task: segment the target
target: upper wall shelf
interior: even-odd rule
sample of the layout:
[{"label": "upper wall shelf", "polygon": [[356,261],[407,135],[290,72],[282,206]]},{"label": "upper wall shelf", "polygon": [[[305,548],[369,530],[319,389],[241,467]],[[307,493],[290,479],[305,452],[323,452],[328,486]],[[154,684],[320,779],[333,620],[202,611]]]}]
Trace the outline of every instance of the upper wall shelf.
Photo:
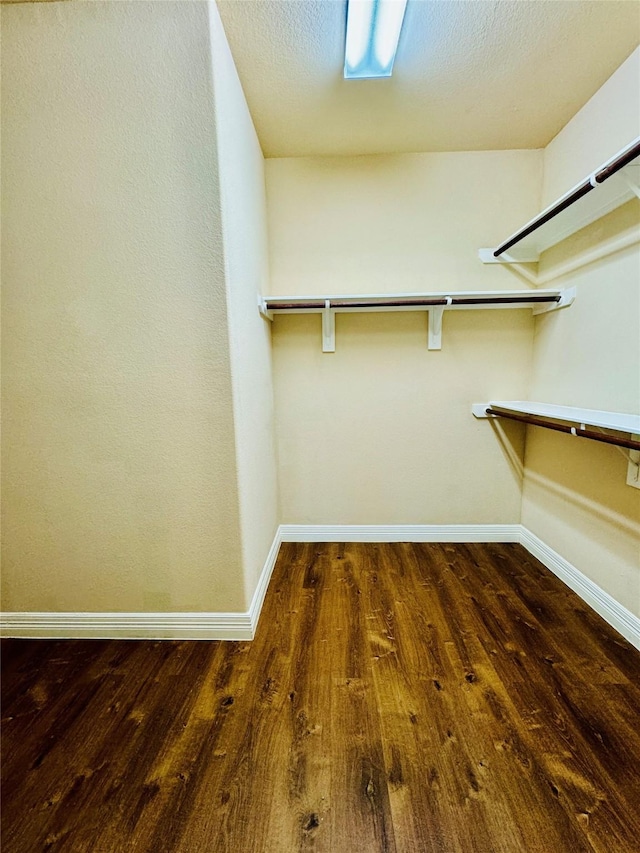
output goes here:
[{"label": "upper wall shelf", "polygon": [[486,409],[498,410],[505,412],[517,413],[563,421],[579,425],[583,427],[590,426],[640,435],[640,415],[588,409],[544,403],[525,401],[493,401],[488,403],[476,404],[471,408],[476,417],[483,418],[490,417]]},{"label": "upper wall shelf", "polygon": [[[505,418],[532,425],[612,445],[630,450],[626,482],[630,486],[640,490],[640,415],[598,410],[585,409],[544,403],[525,401],[496,401],[472,404],[472,413],[477,418]],[[614,433],[628,433],[625,436]]]},{"label": "upper wall shelf", "polygon": [[575,288],[565,289],[501,291],[478,291],[374,295],[318,296],[258,296],[259,311],[270,321],[275,313],[292,314],[317,313],[322,315],[322,352],[335,352],[335,312],[349,313],[427,310],[429,318],[428,349],[441,350],[442,317],[445,310],[532,308],[535,314],[551,311],[571,305],[575,298]]},{"label": "upper wall shelf", "polygon": [[485,263],[520,263],[537,262],[543,252],[635,197],[640,197],[640,136],[572,189],[523,226],[494,249],[479,249],[479,257]]},{"label": "upper wall shelf", "polygon": [[579,438],[584,438],[630,450],[626,484],[640,490],[640,415],[598,410],[585,409],[544,403],[525,401],[495,401],[472,404],[472,413],[477,418],[503,418],[572,435]]}]

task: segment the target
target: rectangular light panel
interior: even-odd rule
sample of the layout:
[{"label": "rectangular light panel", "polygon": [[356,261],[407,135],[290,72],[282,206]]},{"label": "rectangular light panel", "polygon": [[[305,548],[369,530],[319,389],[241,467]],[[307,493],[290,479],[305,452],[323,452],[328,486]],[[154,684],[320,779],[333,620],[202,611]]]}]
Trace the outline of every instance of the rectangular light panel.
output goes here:
[{"label": "rectangular light panel", "polygon": [[370,78],[391,76],[406,7],[407,0],[349,0],[348,4],[344,78]]}]

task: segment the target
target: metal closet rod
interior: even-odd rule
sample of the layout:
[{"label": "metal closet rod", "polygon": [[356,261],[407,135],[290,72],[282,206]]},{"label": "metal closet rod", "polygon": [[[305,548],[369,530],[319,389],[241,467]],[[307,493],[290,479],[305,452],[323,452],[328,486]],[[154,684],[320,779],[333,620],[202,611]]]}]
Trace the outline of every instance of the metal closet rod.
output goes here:
[{"label": "metal closet rod", "polygon": [[492,415],[517,421],[593,440],[634,450],[640,450],[640,442],[629,438],[623,438],[597,432],[580,427],[573,427],[569,425],[556,423],[533,416],[528,415],[504,412],[490,407],[485,410],[488,415]]},{"label": "metal closet rod", "polygon": [[332,298],[312,300],[301,302],[290,302],[265,298],[266,310],[325,309],[327,301],[331,309],[349,308],[404,307],[416,307],[497,304],[557,303],[561,301],[561,295],[543,296],[532,295],[510,297],[449,297],[376,300],[368,300],[352,301]]},{"label": "metal closet rod", "polygon": [[493,253],[494,257],[498,257],[510,248],[562,212],[595,188],[595,184],[601,184],[640,155],[640,141],[632,146],[605,167],[598,171],[593,177],[593,183],[591,178],[587,179],[568,196],[559,202],[512,237],[496,248]]}]

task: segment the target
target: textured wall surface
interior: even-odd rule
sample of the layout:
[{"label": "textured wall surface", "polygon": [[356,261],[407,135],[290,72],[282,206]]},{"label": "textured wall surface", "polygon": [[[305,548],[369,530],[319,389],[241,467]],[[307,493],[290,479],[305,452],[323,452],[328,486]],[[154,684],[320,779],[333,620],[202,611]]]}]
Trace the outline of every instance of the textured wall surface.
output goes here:
[{"label": "textured wall surface", "polygon": [[[575,441],[545,430],[528,428],[522,520],[525,525],[629,609],[640,616],[640,491],[625,485],[627,460],[618,449],[585,441]],[[563,285],[578,285],[578,299],[570,309],[536,321],[531,397],[546,402],[640,414],[640,251],[637,244],[560,280]],[[640,134],[640,49],[620,69],[545,150],[545,204],[566,190]],[[588,249],[639,228],[640,202],[635,200],[549,252],[541,259],[540,270],[548,271]]]},{"label": "textured wall surface", "polygon": [[[278,316],[274,323],[274,358],[279,470],[283,521],[291,523],[512,523],[520,521],[522,432],[507,426],[513,445],[499,441],[487,421],[475,421],[470,412],[471,402],[526,395],[530,366],[533,322],[530,310],[445,313],[442,351],[427,351],[426,313],[338,315],[336,353],[322,354],[319,316]],[[498,240],[512,222],[531,217],[538,206],[541,152],[490,152],[267,161],[267,175],[272,287],[275,293],[363,293],[518,287],[520,283],[497,265],[484,266],[477,260],[477,249]]]},{"label": "textured wall surface", "polygon": [[268,283],[268,260],[264,160],[215,4],[209,3],[210,17],[224,254],[227,291],[228,320],[241,531],[246,601],[247,608],[278,525],[278,502],[275,448],[270,324],[262,318],[257,309],[257,294],[266,290]]},{"label": "textured wall surface", "polygon": [[231,380],[215,142],[208,17],[206,3],[89,3],[13,5],[2,11],[3,376],[3,608],[11,610],[244,610]]},{"label": "textured wall surface", "polygon": [[545,150],[542,197],[542,204],[544,208],[574,186],[640,134],[640,47],[637,48],[550,143]]},{"label": "textured wall surface", "polygon": [[351,157],[268,159],[267,168],[271,285],[273,294],[375,293],[453,289],[519,288],[522,283],[499,265],[483,265],[478,261],[477,248],[494,245],[519,221],[532,217],[538,211],[542,154],[536,151],[516,152],[478,152]]}]

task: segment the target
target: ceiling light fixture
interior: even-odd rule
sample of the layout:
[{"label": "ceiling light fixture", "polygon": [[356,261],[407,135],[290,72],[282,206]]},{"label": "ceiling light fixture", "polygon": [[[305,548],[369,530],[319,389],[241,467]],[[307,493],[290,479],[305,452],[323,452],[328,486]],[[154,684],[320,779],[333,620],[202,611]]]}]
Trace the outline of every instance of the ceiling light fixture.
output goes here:
[{"label": "ceiling light fixture", "polygon": [[407,0],[348,0],[344,78],[355,78],[387,77],[391,76],[406,7]]}]

